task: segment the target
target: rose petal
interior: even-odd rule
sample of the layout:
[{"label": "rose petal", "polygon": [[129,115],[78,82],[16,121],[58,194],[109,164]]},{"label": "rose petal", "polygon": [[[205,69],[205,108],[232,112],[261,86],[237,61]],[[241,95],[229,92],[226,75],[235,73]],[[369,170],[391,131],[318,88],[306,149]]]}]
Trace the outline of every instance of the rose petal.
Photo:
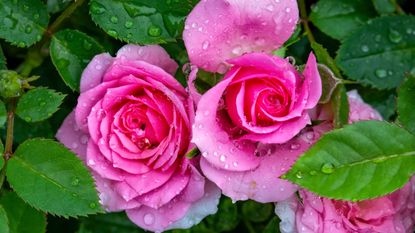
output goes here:
[{"label": "rose petal", "polygon": [[107,53],[103,53],[105,54],[100,54],[95,56],[90,62],[84,70],[81,77],[80,84],[80,92],[82,93],[88,90],[93,88],[102,82],[102,79],[105,72],[112,62],[114,58],[109,54]]},{"label": "rose petal", "polygon": [[296,1],[285,1],[277,2],[274,0],[254,1],[248,0],[212,0],[208,1],[200,1],[189,15],[186,21],[183,37],[189,56],[191,63],[208,71],[223,73],[226,69],[224,62],[230,58],[238,56],[245,52],[258,51],[270,52],[276,49],[284,43],[291,35],[294,29],[298,19],[298,9]]},{"label": "rose petal", "polygon": [[221,192],[219,188],[211,182],[206,181],[204,189],[204,196],[197,201],[192,203],[192,205],[187,212],[186,215],[179,220],[168,226],[166,230],[171,229],[188,229],[202,221],[206,216],[216,213],[218,209],[217,207],[219,203]]},{"label": "rose petal", "polygon": [[89,135],[82,132],[76,123],[75,118],[75,112],[73,111],[67,116],[55,136],[58,140],[77,155],[81,160],[86,160],[87,144],[89,140]]},{"label": "rose petal", "polygon": [[309,57],[304,69],[303,74],[305,79],[306,87],[308,87],[308,91],[309,95],[306,104],[305,108],[310,109],[316,106],[322,94],[322,84],[317,65],[316,59],[313,53],[310,53]]},{"label": "rose petal", "polygon": [[87,150],[87,154],[86,158],[88,167],[89,167],[93,170],[103,178],[118,181],[122,181],[125,173],[117,168],[114,168],[111,162],[106,159],[102,154],[98,147],[94,142],[90,141],[89,141]]},{"label": "rose petal", "polygon": [[302,116],[283,123],[279,128],[279,129],[273,132],[266,134],[257,134],[253,133],[251,134],[247,134],[241,137],[242,140],[251,140],[263,143],[284,143],[288,141],[298,134],[307,124],[311,124],[311,121],[307,113],[303,113]]},{"label": "rose petal", "polygon": [[[218,124],[216,119],[219,102],[224,91],[232,79],[229,78],[222,81],[205,93],[200,100],[197,110],[195,120],[193,132],[193,137],[192,141],[196,144],[202,153],[203,156],[211,163],[218,167],[227,167],[227,169],[237,171],[243,171],[253,169],[259,165],[259,159],[253,155],[253,148],[246,144],[247,148],[241,149]],[[231,165],[235,163],[239,164],[236,167]]]},{"label": "rose petal", "polygon": [[279,218],[281,221],[279,225],[280,231],[282,233],[293,233],[297,232],[296,229],[296,214],[297,206],[298,202],[295,195],[292,195],[292,196],[285,200],[276,203],[275,208],[275,213]]},{"label": "rose petal", "polygon": [[100,202],[104,208],[108,211],[123,211],[127,209],[136,208],[142,205],[138,202],[134,200],[126,201],[116,192],[112,182],[108,180],[104,179],[99,175],[94,173],[93,176],[99,193]]},{"label": "rose petal", "polygon": [[352,90],[347,93],[348,97],[349,105],[350,109],[349,116],[349,122],[350,124],[354,122],[365,120],[381,120],[383,119],[381,115],[373,108],[369,105],[364,102],[358,93],[357,90]]},{"label": "rose petal", "polygon": [[309,147],[309,143],[301,138],[296,138],[289,143],[282,145],[263,145],[258,149],[260,164],[256,169],[250,171],[240,172],[229,171],[212,166],[206,159],[202,158],[200,163],[202,170],[206,177],[212,181],[221,188],[222,192],[234,200],[243,200],[252,199],[261,203],[279,201],[287,198],[296,191],[296,186],[284,180],[278,178],[288,170],[299,156]]},{"label": "rose petal", "polygon": [[163,69],[170,74],[174,75],[178,67],[177,63],[174,60],[170,58],[169,54],[160,46],[156,45],[151,45],[143,46],[128,44],[119,49],[117,53],[117,58],[125,59],[130,60],[139,60],[144,61],[159,67]]}]

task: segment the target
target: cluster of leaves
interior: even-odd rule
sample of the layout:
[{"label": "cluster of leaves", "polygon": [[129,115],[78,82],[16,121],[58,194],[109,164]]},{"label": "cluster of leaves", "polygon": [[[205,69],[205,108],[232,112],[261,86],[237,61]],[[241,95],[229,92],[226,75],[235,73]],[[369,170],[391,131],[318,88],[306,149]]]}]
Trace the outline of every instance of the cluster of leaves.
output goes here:
[{"label": "cluster of leaves", "polygon": [[[122,214],[97,214],[102,212],[92,178],[86,167],[72,152],[53,140],[57,129],[76,103],[81,73],[94,55],[104,52],[114,53],[123,43],[150,44],[161,44],[181,66],[189,61],[181,38],[185,17],[199,0],[76,0],[1,0],[0,5],[0,120],[0,151],[4,156],[0,158],[0,232],[13,233],[26,233],[61,232],[98,233],[115,232],[142,232]],[[332,198],[356,201],[390,193],[405,184],[415,171],[415,64],[415,17],[410,15],[409,1],[383,0],[318,0],[307,6],[304,0],[298,0],[303,24],[298,26],[295,34],[277,54],[294,57],[298,64],[304,62],[310,50],[314,51],[321,65],[319,69],[324,82],[324,92],[320,103],[330,103],[333,109],[335,130],[327,134],[298,160],[294,166],[284,177],[318,194]],[[228,198],[222,198],[217,215],[210,216],[190,230],[177,230],[172,232],[278,232],[278,219],[274,216],[272,205],[247,202],[232,204]],[[380,112],[384,118],[395,123],[379,122],[363,122],[344,127],[348,122],[348,107],[346,90],[358,89],[363,98]],[[216,79],[199,77],[198,86],[202,89],[208,89]],[[183,83],[184,75],[180,70],[175,77]],[[67,220],[59,217],[82,217]]]}]

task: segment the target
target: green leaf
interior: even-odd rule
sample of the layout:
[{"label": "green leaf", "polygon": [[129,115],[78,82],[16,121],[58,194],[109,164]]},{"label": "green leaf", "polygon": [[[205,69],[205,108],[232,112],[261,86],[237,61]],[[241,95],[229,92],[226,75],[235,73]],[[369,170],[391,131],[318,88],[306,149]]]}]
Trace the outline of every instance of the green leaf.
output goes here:
[{"label": "green leaf", "polygon": [[415,27],[411,27],[415,24],[415,16],[388,16],[375,19],[351,35],[340,47],[336,61],[339,66],[349,78],[360,82],[364,85],[369,85],[375,88],[382,89],[390,89],[399,86],[403,79],[405,73],[409,72],[414,69],[415,51]]},{"label": "green leaf", "polygon": [[334,91],[332,95],[332,100],[333,120],[333,126],[336,128],[340,128],[344,125],[348,124],[349,113],[350,107],[349,109],[348,97],[344,85],[338,85]]},{"label": "green leaf", "polygon": [[59,109],[59,107],[65,97],[65,95],[50,89],[40,87],[40,88],[33,89],[24,94],[19,100],[17,106],[16,110],[16,114],[27,122],[36,122],[44,120],[48,118]]},{"label": "green leaf", "polygon": [[244,216],[244,218],[250,220],[248,221],[257,222],[263,222],[267,220],[271,215],[273,212],[273,208],[274,210],[273,204],[267,203],[260,203],[253,201],[244,201],[242,205],[242,213]]},{"label": "green leaf", "polygon": [[[3,207],[7,214],[9,225],[9,233],[46,233],[46,216],[41,212],[33,208],[28,205],[22,200],[13,192],[7,192],[2,195],[0,199],[0,203]],[[33,188],[32,192],[36,192],[38,190]]]},{"label": "green leaf", "polygon": [[409,76],[404,82],[400,88],[399,87],[399,91],[397,105],[399,115],[398,116],[398,121],[406,128],[411,132],[415,134],[415,80],[415,76]]},{"label": "green leaf", "polygon": [[49,213],[61,216],[83,216],[96,213],[102,211],[101,207],[98,203],[98,198],[91,175],[78,157],[62,145],[51,140],[36,139],[26,141],[18,147],[13,157],[8,161],[7,176],[9,183],[21,198],[34,207]]},{"label": "green leaf", "polygon": [[112,37],[128,42],[144,44],[157,44],[175,41],[175,37],[180,37],[183,27],[184,19],[197,1],[193,0],[189,1],[167,0],[145,0],[137,1],[129,0],[125,1],[119,0],[92,0],[90,3],[90,11],[93,21],[106,31]]},{"label": "green leaf", "polygon": [[112,213],[96,215],[81,219],[81,222],[79,228],[78,233],[137,233],[144,233],[145,231],[141,229],[136,225],[129,220],[124,211],[119,213]]},{"label": "green leaf", "polygon": [[6,63],[7,65],[6,59],[5,57],[2,49],[0,45],[0,70],[2,70],[7,69]]},{"label": "green leaf", "polygon": [[28,123],[21,119],[17,117],[15,118],[14,127],[14,142],[16,145],[22,143],[29,138],[41,137],[44,138],[50,138],[50,139],[54,138],[54,132],[51,125],[49,121],[45,121],[33,123]]},{"label": "green leaf", "polygon": [[49,19],[46,6],[41,0],[2,0],[0,3],[0,37],[13,44],[19,47],[28,47],[40,40],[47,27]]},{"label": "green leaf", "polygon": [[56,13],[62,11],[70,2],[70,0],[47,0],[47,9],[49,13]]},{"label": "green leaf", "polygon": [[379,14],[390,14],[394,12],[395,10],[395,5],[393,4],[396,4],[395,0],[372,0],[374,6],[376,10]]},{"label": "green leaf", "polygon": [[325,134],[318,142],[301,157],[297,161],[289,172],[283,176],[304,188],[323,196],[330,198],[356,201],[378,197],[392,192],[403,186],[415,172],[415,136],[395,125],[380,121],[362,121]]},{"label": "green leaf", "polygon": [[0,232],[4,233],[8,233],[10,232],[9,229],[9,221],[7,217],[7,214],[3,207],[0,204]]},{"label": "green leaf", "polygon": [[7,112],[5,104],[0,100],[0,128],[2,128],[6,122],[7,118]]},{"label": "green leaf", "polygon": [[341,40],[348,36],[352,32],[364,24],[369,19],[375,16],[375,12],[371,3],[367,1],[357,0],[319,0],[316,5],[312,7],[312,11],[310,15],[310,19],[314,25],[318,27],[323,32],[335,39]]},{"label": "green leaf", "polygon": [[280,221],[278,218],[279,217],[273,217],[269,222],[264,229],[262,233],[280,233],[279,225]]},{"label": "green leaf", "polygon": [[321,78],[322,84],[322,94],[320,98],[319,103],[328,103],[331,99],[333,93],[338,84],[341,83],[341,80],[337,78],[331,70],[326,66],[322,64],[318,64],[318,70]]},{"label": "green leaf", "polygon": [[325,65],[333,72],[336,77],[342,79],[342,76],[334,60],[330,55],[326,49],[320,44],[316,42],[311,42],[311,46],[316,56],[318,62]]},{"label": "green leaf", "polygon": [[222,196],[218,207],[218,211],[215,215],[211,215],[207,217],[204,221],[206,224],[208,229],[211,229],[215,232],[219,232],[230,231],[236,228],[240,221],[240,218],[238,214],[238,210],[237,205],[233,204],[230,198],[229,198]]},{"label": "green leaf", "polygon": [[82,32],[75,30],[66,29],[55,34],[52,39],[50,49],[51,58],[53,63],[66,84],[73,90],[79,90],[79,87],[81,75],[84,69],[93,57],[98,54],[104,52],[103,47],[93,38]]}]

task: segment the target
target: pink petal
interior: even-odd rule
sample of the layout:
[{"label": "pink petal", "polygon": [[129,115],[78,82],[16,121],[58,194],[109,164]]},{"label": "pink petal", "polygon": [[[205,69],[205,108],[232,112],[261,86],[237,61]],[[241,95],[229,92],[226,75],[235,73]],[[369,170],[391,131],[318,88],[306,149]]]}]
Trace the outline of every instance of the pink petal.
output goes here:
[{"label": "pink petal", "polygon": [[89,168],[90,168],[102,177],[102,178],[117,181],[121,181],[125,178],[124,177],[125,172],[124,172],[117,168],[114,168],[111,162],[109,161],[103,156],[98,147],[94,142],[90,141],[88,144],[86,160],[87,160],[87,164]]},{"label": "pink petal", "polygon": [[206,177],[212,181],[221,188],[222,192],[234,200],[244,200],[251,199],[262,203],[280,201],[286,199],[296,191],[296,186],[284,180],[277,178],[288,171],[297,158],[306,150],[310,147],[308,142],[299,137],[283,145],[270,145],[260,144],[257,150],[261,164],[254,170],[241,172],[230,171],[212,166],[206,159],[202,158],[200,163],[202,170]]},{"label": "pink petal", "polygon": [[101,83],[105,72],[110,65],[112,63],[113,59],[108,53],[103,53],[105,54],[100,54],[95,56],[90,62],[84,70],[81,77],[80,84],[80,92],[82,93],[88,90],[93,88]]},{"label": "pink petal", "polygon": [[381,115],[372,107],[364,102],[358,93],[357,90],[352,90],[347,93],[348,97],[349,105],[350,109],[349,116],[349,123],[351,123],[364,120],[381,120],[383,119]]},{"label": "pink petal", "polygon": [[220,189],[215,185],[211,182],[207,181],[204,188],[204,196],[195,202],[191,206],[184,217],[170,225],[169,225],[167,229],[186,229],[190,228],[194,225],[198,224],[201,220],[202,221],[206,216],[217,213],[219,201],[221,194]]},{"label": "pink petal", "polygon": [[306,125],[311,124],[310,118],[305,111],[302,116],[282,123],[278,130],[267,134],[247,134],[241,137],[241,139],[246,140],[251,140],[263,143],[284,143],[288,141],[298,134]]},{"label": "pink petal", "polygon": [[113,188],[114,183],[113,181],[107,180],[103,178],[99,175],[98,174],[94,174],[93,176],[99,193],[100,202],[104,208],[108,211],[123,211],[127,209],[136,208],[142,205],[138,202],[134,200],[126,201],[116,192],[114,186]]},{"label": "pink petal", "polygon": [[198,68],[195,66],[191,66],[191,71],[189,75],[187,83],[188,85],[190,97],[193,101],[193,103],[197,105],[201,97],[201,95],[197,90],[194,83],[197,77]]},{"label": "pink petal", "polygon": [[303,73],[308,90],[309,96],[305,107],[306,109],[310,109],[316,106],[322,94],[322,85],[320,76],[318,70],[316,59],[313,53],[310,53],[307,63],[303,72]]},{"label": "pink petal", "polygon": [[117,53],[117,58],[132,60],[139,60],[144,61],[159,67],[163,69],[170,74],[174,75],[178,67],[177,63],[172,59],[170,57],[168,53],[161,47],[157,45],[151,45],[143,46],[128,44],[119,49]]},{"label": "pink petal", "polygon": [[294,29],[298,19],[298,9],[296,1],[285,1],[277,2],[274,0],[254,1],[248,0],[210,0],[208,1],[200,1],[189,15],[186,21],[183,37],[189,56],[191,63],[208,71],[223,73],[226,69],[225,61],[230,58],[238,56],[246,52],[259,51],[270,52],[281,46],[291,35]]},{"label": "pink petal", "polygon": [[177,173],[173,175],[171,179],[161,186],[161,187],[141,196],[138,197],[134,200],[137,200],[144,205],[152,208],[157,209],[162,206],[169,202],[179,194],[180,194],[185,187],[189,184],[190,176],[189,172],[184,174]]},{"label": "pink petal", "polygon": [[[241,148],[236,142],[232,140],[229,136],[218,124],[216,119],[219,102],[224,91],[233,78],[229,78],[223,80],[203,95],[198,105],[193,131],[193,137],[192,141],[196,144],[202,153],[202,154],[209,162],[218,167],[227,167],[227,169],[235,171],[243,171],[256,168],[259,164],[259,159],[253,154],[254,148],[250,147],[252,143],[248,143],[245,148]],[[233,166],[233,164],[237,164],[237,166]]]},{"label": "pink petal", "polygon": [[87,144],[89,140],[89,135],[82,132],[76,123],[75,118],[75,113],[73,110],[65,119],[55,136],[58,140],[77,155],[80,159],[85,160],[87,151]]}]

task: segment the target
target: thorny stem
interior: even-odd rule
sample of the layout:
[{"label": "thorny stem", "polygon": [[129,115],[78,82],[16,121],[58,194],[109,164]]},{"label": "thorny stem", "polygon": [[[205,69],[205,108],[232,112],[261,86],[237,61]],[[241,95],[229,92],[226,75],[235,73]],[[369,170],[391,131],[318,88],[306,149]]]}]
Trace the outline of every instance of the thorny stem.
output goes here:
[{"label": "thorny stem", "polygon": [[6,165],[8,160],[12,157],[13,153],[13,142],[14,122],[14,117],[17,100],[17,98],[11,98],[8,104],[7,121],[6,135],[5,148],[3,155],[4,163],[2,169],[1,167],[0,176],[0,190],[2,186],[4,181],[6,170]]},{"label": "thorny stem", "polygon": [[303,24],[304,28],[305,31],[309,41],[312,42],[316,42],[309,26],[308,22],[309,22],[307,13],[306,9],[306,5],[304,0],[299,0],[298,2],[300,11],[301,23]]}]

